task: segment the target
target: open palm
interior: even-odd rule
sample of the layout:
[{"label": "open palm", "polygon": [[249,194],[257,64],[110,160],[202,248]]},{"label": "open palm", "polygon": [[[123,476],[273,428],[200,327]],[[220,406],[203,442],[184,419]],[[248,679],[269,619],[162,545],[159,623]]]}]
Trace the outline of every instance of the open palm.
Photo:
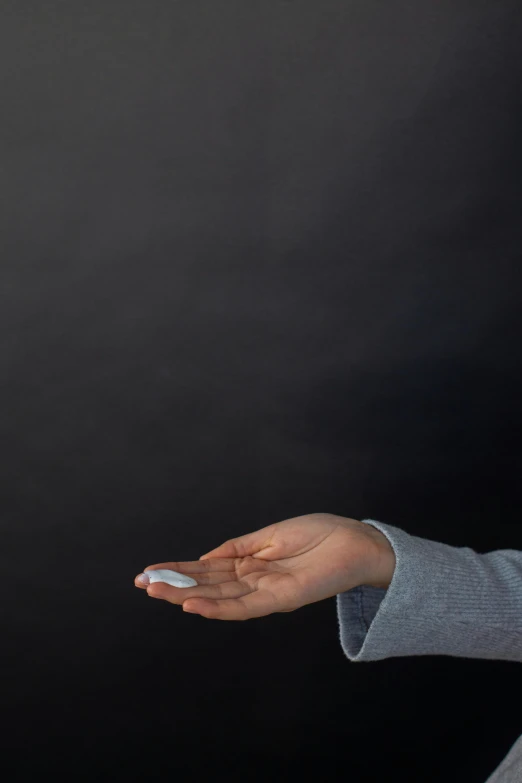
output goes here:
[{"label": "open palm", "polygon": [[229,540],[196,561],[168,562],[149,566],[144,570],[168,569],[192,576],[199,583],[196,587],[180,588],[157,582],[146,587],[135,580],[136,586],[146,590],[150,596],[183,606],[184,610],[197,613],[209,619],[244,620],[277,612],[289,612],[308,604],[322,600],[367,582],[370,567],[379,557],[379,544],[375,529],[356,520],[325,513],[297,517],[279,522],[249,534]]}]

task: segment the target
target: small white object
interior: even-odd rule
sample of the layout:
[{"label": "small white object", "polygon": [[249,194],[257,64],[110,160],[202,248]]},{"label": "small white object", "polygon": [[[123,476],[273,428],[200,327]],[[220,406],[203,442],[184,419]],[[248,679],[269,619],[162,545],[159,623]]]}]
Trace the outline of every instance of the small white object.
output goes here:
[{"label": "small white object", "polygon": [[190,587],[198,585],[197,581],[190,577],[181,573],[172,570],[164,569],[156,569],[143,572],[148,575],[151,584],[157,582],[163,582],[175,587],[182,588]]}]

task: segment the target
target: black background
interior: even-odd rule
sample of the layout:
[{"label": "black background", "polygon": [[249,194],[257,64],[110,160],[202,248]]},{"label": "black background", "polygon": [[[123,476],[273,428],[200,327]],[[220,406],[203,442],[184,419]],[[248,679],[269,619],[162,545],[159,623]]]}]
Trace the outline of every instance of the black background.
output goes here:
[{"label": "black background", "polygon": [[314,774],[324,779],[483,782],[521,732],[519,664],[432,656],[350,664],[339,644],[335,599],[249,622],[210,621],[149,597],[133,585],[134,576],[152,562],[194,559],[226,539],[287,518],[318,511],[388,522],[417,535],[480,551],[521,547],[521,249],[522,15],[519,0],[281,1],[2,0],[0,4],[0,362],[2,642],[2,755],[12,781],[50,772],[59,780],[171,779],[280,780]]}]

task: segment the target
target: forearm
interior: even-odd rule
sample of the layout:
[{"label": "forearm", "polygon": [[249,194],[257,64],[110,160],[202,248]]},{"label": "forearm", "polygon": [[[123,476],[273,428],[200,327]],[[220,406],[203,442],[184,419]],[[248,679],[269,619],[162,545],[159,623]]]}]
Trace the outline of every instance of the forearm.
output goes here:
[{"label": "forearm", "polygon": [[350,660],[377,660],[390,657],[416,655],[442,655],[522,661],[522,551],[502,550],[481,555],[466,547],[459,548],[413,536],[398,528],[371,520],[364,520],[364,524],[374,527],[378,524],[395,554],[395,567],[390,581],[391,561],[383,545],[382,558],[374,573],[375,579],[337,596],[337,604],[342,646]]}]

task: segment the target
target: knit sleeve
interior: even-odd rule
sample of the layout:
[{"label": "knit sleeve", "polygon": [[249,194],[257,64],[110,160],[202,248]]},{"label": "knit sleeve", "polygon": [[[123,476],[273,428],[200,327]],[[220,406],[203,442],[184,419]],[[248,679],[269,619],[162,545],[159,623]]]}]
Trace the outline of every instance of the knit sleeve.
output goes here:
[{"label": "knit sleeve", "polygon": [[414,536],[396,527],[369,519],[362,522],[372,525],[386,536],[394,551],[396,559],[394,575],[388,588],[384,589],[363,585],[340,594],[336,598],[340,640],[345,655],[352,661],[373,661],[391,657],[422,655],[446,655],[460,657],[522,661],[522,551],[507,549],[480,554],[467,547],[460,548]]}]

